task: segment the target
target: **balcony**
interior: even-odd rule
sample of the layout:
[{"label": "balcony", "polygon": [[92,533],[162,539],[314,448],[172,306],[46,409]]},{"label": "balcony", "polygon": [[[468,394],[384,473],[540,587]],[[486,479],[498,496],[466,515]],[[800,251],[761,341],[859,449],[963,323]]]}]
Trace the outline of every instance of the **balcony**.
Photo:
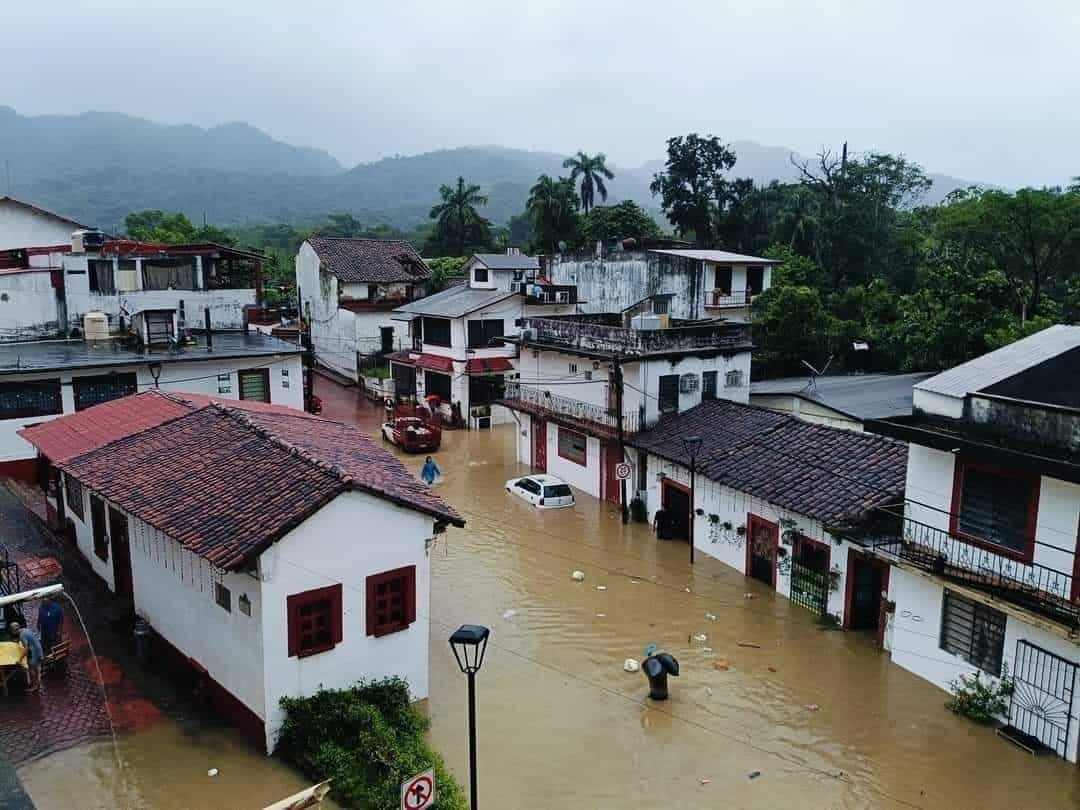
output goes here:
[{"label": "balcony", "polygon": [[752,295],[749,290],[744,290],[732,292],[721,289],[715,289],[708,292],[705,305],[705,309],[720,309],[739,308],[748,306],[751,302]]},{"label": "balcony", "polygon": [[950,581],[983,591],[1060,623],[1073,630],[1080,629],[1080,600],[1074,599],[1074,580],[1071,574],[1034,563],[1019,561],[962,540],[943,530],[903,517],[889,515],[873,529],[852,539],[888,560],[902,562]]},{"label": "balcony", "polygon": [[537,344],[608,355],[634,356],[676,354],[681,352],[705,349],[751,349],[749,325],[722,321],[690,322],[665,328],[651,329],[634,329],[621,326],[621,318],[606,318],[602,315],[553,318],[522,318],[522,345]]},{"label": "balcony", "polygon": [[389,311],[415,300],[421,296],[412,296],[398,295],[396,296],[379,296],[375,298],[353,298],[345,296],[339,297],[339,308],[353,312],[364,312]]},{"label": "balcony", "polygon": [[[559,395],[543,389],[514,382],[507,382],[500,404],[517,411],[532,414],[601,438],[610,439],[618,436],[618,416],[606,407]],[[623,429],[625,436],[637,432],[641,423],[637,411],[623,414]]]}]

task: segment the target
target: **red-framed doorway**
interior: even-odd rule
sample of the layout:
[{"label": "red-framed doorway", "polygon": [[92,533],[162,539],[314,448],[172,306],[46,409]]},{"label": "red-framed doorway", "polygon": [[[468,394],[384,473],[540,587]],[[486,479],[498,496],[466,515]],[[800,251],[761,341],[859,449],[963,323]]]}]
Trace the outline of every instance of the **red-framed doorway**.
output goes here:
[{"label": "red-framed doorway", "polygon": [[[765,519],[752,513],[748,513],[746,539],[745,575],[757,579],[775,589],[776,585],[778,552],[779,546],[779,527],[777,523]],[[764,578],[767,570],[768,580]]]},{"label": "red-framed doorway", "polygon": [[[888,592],[891,566],[886,562],[865,554],[851,547],[848,552],[845,589],[843,625],[845,630],[873,630],[879,646],[883,646],[887,614],[886,610],[888,599],[881,595]],[[871,625],[870,620],[875,617],[875,624]]]},{"label": "red-framed doorway", "polygon": [[532,429],[533,451],[532,458],[533,466],[537,471],[542,473],[547,471],[547,421],[532,415]]}]

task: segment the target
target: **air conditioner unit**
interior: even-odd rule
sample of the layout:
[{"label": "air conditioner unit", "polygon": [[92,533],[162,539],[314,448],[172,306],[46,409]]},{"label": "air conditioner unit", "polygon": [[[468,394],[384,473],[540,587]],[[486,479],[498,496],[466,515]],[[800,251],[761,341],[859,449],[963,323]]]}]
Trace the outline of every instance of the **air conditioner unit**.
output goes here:
[{"label": "air conditioner unit", "polygon": [[531,328],[526,328],[521,330],[521,338],[522,342],[528,342],[536,340],[536,330]]},{"label": "air conditioner unit", "polygon": [[688,393],[696,391],[699,385],[699,378],[696,374],[688,373],[682,375],[680,378],[680,391],[683,393]]},{"label": "air conditioner unit", "polygon": [[556,303],[566,304],[570,303],[570,295],[569,291],[557,291],[555,294],[555,299]]}]

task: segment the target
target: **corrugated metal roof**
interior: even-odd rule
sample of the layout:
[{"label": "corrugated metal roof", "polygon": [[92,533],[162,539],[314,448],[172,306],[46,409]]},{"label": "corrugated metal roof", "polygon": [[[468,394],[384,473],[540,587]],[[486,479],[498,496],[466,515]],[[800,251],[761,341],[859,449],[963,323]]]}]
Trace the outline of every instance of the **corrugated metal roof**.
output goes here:
[{"label": "corrugated metal roof", "polygon": [[1080,326],[1058,324],[936,375],[916,385],[918,390],[960,398],[1011,377],[1025,370],[1080,346]]},{"label": "corrugated metal roof", "polygon": [[931,371],[905,374],[870,374],[822,376],[817,378],[814,394],[808,391],[808,377],[792,377],[752,382],[750,394],[752,403],[755,395],[767,395],[788,394],[801,397],[860,420],[905,415],[911,413],[914,385],[932,376]]},{"label": "corrugated metal roof", "polygon": [[490,269],[501,270],[539,270],[539,261],[537,257],[522,254],[512,255],[493,253],[477,253],[472,257],[480,261]]},{"label": "corrugated metal roof", "polygon": [[420,315],[451,318],[461,317],[473,311],[518,294],[504,290],[487,290],[475,289],[464,285],[453,287],[409,303],[397,308],[392,312],[413,315]]},{"label": "corrugated metal roof", "polygon": [[734,253],[721,250],[668,249],[651,249],[650,253],[663,254],[710,262],[727,263],[778,264],[778,261],[766,258]]}]

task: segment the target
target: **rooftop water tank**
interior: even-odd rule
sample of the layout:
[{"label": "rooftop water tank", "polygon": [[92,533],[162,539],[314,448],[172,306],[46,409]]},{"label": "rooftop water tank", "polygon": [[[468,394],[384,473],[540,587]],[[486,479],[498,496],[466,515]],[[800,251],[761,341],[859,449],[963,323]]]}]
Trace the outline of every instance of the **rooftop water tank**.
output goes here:
[{"label": "rooftop water tank", "polygon": [[108,317],[105,313],[98,311],[85,313],[83,320],[84,336],[86,341],[91,342],[109,340],[109,328]]}]

